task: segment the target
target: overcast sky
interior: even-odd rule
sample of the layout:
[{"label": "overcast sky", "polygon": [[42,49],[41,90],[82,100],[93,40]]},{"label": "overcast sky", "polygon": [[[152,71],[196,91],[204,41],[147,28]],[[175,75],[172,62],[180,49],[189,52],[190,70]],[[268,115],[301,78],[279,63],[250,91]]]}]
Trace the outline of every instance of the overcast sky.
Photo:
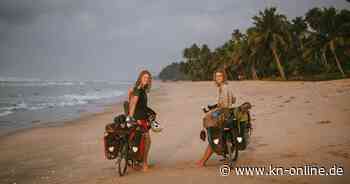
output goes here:
[{"label": "overcast sky", "polygon": [[163,67],[172,62],[181,60],[182,50],[195,42],[200,44],[207,43],[210,48],[215,48],[230,38],[232,30],[237,28],[243,30],[252,25],[251,17],[256,15],[258,11],[270,6],[276,6],[280,12],[285,14],[290,18],[303,15],[309,9],[315,7],[334,6],[338,8],[350,9],[350,4],[343,0],[188,0],[66,0],[0,0],[0,77],[10,77],[33,78],[59,80],[133,80],[141,69],[147,68],[153,73],[158,73]]}]

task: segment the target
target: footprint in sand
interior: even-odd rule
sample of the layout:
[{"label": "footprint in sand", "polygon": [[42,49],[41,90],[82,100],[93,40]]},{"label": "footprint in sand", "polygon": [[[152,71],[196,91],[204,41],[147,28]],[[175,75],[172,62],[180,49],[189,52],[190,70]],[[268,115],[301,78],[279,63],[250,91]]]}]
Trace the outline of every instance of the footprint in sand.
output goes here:
[{"label": "footprint in sand", "polygon": [[284,153],[279,156],[282,158],[293,158],[299,156],[295,153],[293,152],[291,153]]},{"label": "footprint in sand", "polygon": [[343,89],[342,89],[336,89],[337,94],[338,93],[343,93],[347,91]]},{"label": "footprint in sand", "polygon": [[255,145],[255,147],[264,147],[268,146],[268,144],[262,143]]},{"label": "footprint in sand", "polygon": [[252,147],[247,147],[246,150],[248,150],[252,152],[252,151],[256,151],[256,148]]},{"label": "footprint in sand", "polygon": [[285,103],[289,103],[296,98],[294,96],[290,96],[292,97],[289,97],[289,99],[283,102]]},{"label": "footprint in sand", "polygon": [[291,100],[288,100],[284,101],[284,103],[288,103],[292,101]]},{"label": "footprint in sand", "polygon": [[346,152],[341,151],[343,150],[340,150],[336,151],[329,151],[328,153],[332,155],[337,157],[341,157],[346,159],[350,159],[350,154]]},{"label": "footprint in sand", "polygon": [[330,144],[326,146],[331,148],[335,147],[342,146],[344,144]]},{"label": "footprint in sand", "polygon": [[323,121],[318,121],[317,124],[328,124],[333,123],[331,121],[327,120],[321,120]]}]

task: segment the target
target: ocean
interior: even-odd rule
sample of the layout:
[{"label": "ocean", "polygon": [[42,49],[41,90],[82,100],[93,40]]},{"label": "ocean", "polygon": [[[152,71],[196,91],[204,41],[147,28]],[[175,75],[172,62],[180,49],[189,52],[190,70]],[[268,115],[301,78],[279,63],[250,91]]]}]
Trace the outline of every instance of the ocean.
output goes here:
[{"label": "ocean", "polygon": [[121,82],[115,81],[57,81],[31,80],[14,80],[0,79],[0,136],[23,129],[45,125],[56,125],[65,121],[74,119],[80,117],[82,113],[92,113],[102,111],[106,105],[118,102],[125,98],[128,88],[134,83],[125,81]]}]

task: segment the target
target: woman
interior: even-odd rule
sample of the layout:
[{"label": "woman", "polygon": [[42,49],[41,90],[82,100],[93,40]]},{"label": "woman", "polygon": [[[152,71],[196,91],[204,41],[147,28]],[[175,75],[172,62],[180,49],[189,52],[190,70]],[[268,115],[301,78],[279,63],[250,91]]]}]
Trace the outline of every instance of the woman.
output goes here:
[{"label": "woman", "polygon": [[147,98],[147,94],[150,90],[152,82],[152,77],[149,71],[145,70],[143,70],[139,75],[137,80],[133,89],[129,91],[129,112],[128,119],[132,119],[136,121],[143,129],[145,133],[143,134],[145,143],[145,147],[143,161],[143,171],[147,171],[148,169],[148,154],[150,147],[151,141],[149,133],[150,124],[149,126],[147,111],[148,112],[147,102],[148,102]]},{"label": "woman", "polygon": [[[218,126],[219,121],[218,123],[217,119],[220,118],[225,118],[225,113],[222,114],[217,117],[213,117],[216,116],[215,112],[220,109],[225,109],[229,108],[234,104],[236,100],[232,93],[232,92],[229,87],[227,81],[227,76],[225,70],[217,70],[214,74],[213,78],[218,89],[218,94],[216,108],[208,112],[203,119],[203,127],[206,128]],[[208,145],[204,154],[202,158],[197,163],[198,167],[203,167],[208,159],[209,159],[213,152],[213,151],[210,145]]]}]

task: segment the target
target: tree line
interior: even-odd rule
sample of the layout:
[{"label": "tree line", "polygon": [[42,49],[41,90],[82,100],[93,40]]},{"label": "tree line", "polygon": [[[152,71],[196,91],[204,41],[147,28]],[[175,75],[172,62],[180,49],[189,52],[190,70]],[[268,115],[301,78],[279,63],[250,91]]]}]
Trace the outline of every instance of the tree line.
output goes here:
[{"label": "tree line", "polygon": [[327,8],[315,8],[311,9],[303,16],[288,20],[286,16],[279,13],[275,7],[271,7],[259,12],[256,16],[252,17],[253,26],[248,28],[244,33],[237,29],[233,30],[231,38],[222,45],[212,50],[205,44],[199,45],[195,43],[183,50],[183,60],[179,62],[174,62],[167,66],[160,72],[158,77],[163,80],[211,80],[213,72],[219,68],[225,69],[230,80],[245,79],[306,80],[304,79],[320,79],[343,78],[347,76],[350,70],[350,11],[345,9],[339,10],[333,7]]}]

